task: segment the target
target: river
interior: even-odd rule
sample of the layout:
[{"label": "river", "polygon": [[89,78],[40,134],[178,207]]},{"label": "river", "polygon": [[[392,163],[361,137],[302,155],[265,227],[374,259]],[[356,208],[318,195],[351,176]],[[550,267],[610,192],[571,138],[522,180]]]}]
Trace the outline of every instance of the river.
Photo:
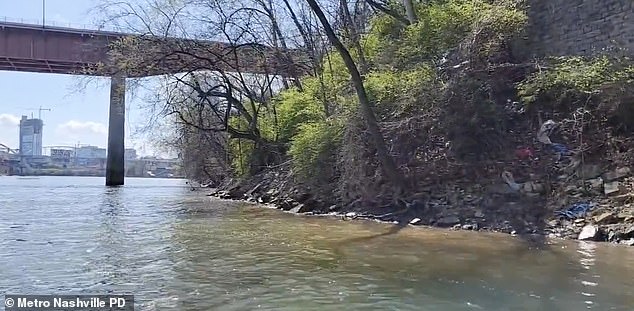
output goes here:
[{"label": "river", "polygon": [[130,293],[135,295],[137,310],[515,310],[634,310],[634,248],[574,241],[553,241],[540,246],[506,235],[413,228],[392,232],[390,226],[368,221],[346,221],[331,218],[299,216],[207,197],[202,191],[191,192],[182,180],[146,179],[128,179],[125,187],[107,189],[102,178],[80,177],[46,177],[34,178],[0,177],[0,294],[79,294]]}]

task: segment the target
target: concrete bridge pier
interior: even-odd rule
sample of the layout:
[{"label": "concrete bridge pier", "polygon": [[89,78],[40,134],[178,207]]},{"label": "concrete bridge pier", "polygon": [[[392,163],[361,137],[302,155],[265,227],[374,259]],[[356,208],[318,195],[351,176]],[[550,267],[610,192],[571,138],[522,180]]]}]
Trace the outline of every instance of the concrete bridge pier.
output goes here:
[{"label": "concrete bridge pier", "polygon": [[126,80],[124,76],[112,76],[111,81],[108,138],[106,173],[106,186],[119,186],[124,184],[124,172],[125,160],[124,156],[125,150],[125,84]]}]

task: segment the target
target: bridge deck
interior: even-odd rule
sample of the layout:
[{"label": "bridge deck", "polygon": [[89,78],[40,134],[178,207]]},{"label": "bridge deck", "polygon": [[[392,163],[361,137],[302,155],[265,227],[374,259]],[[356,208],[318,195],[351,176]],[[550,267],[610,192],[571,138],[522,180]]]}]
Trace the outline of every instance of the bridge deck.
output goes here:
[{"label": "bridge deck", "polygon": [[[124,37],[137,35],[112,32],[5,22],[0,22],[0,70],[68,74],[77,74],[107,76],[113,76],[116,66],[111,66],[112,60],[110,54],[112,43]],[[125,76],[137,77],[180,72],[199,69],[207,69],[275,74],[287,76],[293,75],[290,64],[281,64],[270,47],[263,57],[253,54],[254,48],[247,46],[237,48],[226,43],[169,38],[151,37],[142,37],[150,44],[156,44],[155,54],[150,56],[158,58],[162,54],[169,54],[178,49],[185,51],[194,51],[199,56],[206,56],[210,59],[217,59],[219,54],[236,59],[230,59],[210,65],[209,61],[180,55],[167,59],[162,59],[159,64],[156,58],[156,63],[145,68],[135,68]],[[93,68],[99,64],[106,64],[101,68],[112,68],[99,71],[86,71],[87,68]],[[298,72],[306,72],[306,66],[297,62]],[[239,53],[229,53],[233,49]]]}]

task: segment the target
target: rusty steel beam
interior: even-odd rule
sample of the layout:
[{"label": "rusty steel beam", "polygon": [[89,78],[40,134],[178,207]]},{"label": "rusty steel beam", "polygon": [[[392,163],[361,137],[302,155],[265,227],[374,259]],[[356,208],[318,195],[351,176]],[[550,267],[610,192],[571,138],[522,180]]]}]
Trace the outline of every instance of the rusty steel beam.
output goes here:
[{"label": "rusty steel beam", "polygon": [[[289,76],[301,75],[310,72],[308,63],[301,53],[290,51],[281,53],[269,47],[257,46],[233,46],[223,42],[200,41],[174,38],[148,37],[119,33],[24,24],[0,22],[0,70],[5,70],[103,76],[124,75],[130,77],[139,77],[193,71],[200,69],[205,70],[237,71],[249,73]],[[146,59],[135,68],[127,68],[125,73],[120,72],[118,66],[112,66],[113,59],[112,44],[122,38],[131,36],[141,41],[148,51],[139,51]],[[292,60],[284,60],[283,55],[293,54]]]}]

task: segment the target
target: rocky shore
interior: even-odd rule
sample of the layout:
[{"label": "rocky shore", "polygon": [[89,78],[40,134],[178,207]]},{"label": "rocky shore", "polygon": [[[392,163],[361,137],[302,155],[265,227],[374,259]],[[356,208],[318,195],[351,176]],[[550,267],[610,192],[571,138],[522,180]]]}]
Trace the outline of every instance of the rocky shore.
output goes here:
[{"label": "rocky shore", "polygon": [[429,185],[420,189],[419,193],[403,198],[387,200],[363,201],[359,200],[343,204],[335,201],[335,196],[316,195],[312,189],[293,180],[290,166],[286,164],[274,169],[270,169],[245,180],[228,180],[208,195],[224,199],[240,200],[272,206],[285,211],[306,214],[327,214],[347,219],[362,218],[418,226],[430,226],[462,230],[477,230],[501,232],[517,235],[611,242],[634,246],[634,179],[628,166],[604,171],[596,170],[591,174],[583,175],[585,171],[592,171],[591,167],[581,166],[575,175],[558,176],[558,182],[547,184],[531,181],[516,184],[519,188],[511,190],[497,180],[480,180],[477,184],[470,180],[460,179]]}]

